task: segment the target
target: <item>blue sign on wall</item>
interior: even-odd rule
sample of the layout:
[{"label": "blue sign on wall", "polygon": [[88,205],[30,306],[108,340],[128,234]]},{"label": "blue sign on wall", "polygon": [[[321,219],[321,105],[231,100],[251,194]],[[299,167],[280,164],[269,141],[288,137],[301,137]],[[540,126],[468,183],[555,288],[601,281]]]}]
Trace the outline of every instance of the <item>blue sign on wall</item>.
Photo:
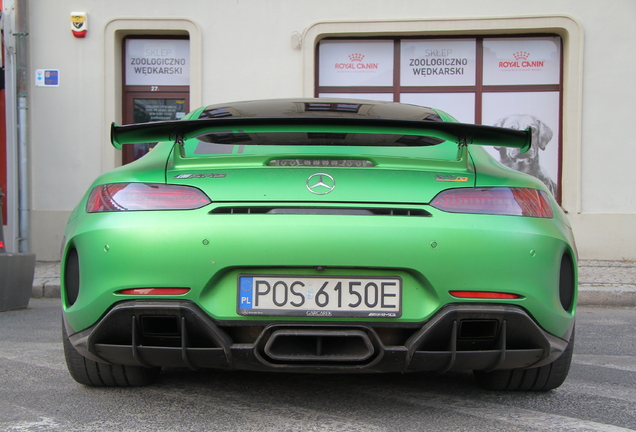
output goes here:
[{"label": "blue sign on wall", "polygon": [[35,86],[43,86],[48,87],[59,86],[59,70],[45,70],[39,69],[35,71]]}]

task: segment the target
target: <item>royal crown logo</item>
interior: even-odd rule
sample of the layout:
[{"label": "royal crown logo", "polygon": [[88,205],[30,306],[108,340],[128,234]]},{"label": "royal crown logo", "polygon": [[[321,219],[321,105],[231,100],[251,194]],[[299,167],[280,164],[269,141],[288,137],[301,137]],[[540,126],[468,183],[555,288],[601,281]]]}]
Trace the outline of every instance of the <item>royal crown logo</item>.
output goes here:
[{"label": "royal crown logo", "polygon": [[351,62],[362,62],[365,56],[363,54],[357,53],[353,53],[348,56]]},{"label": "royal crown logo", "polygon": [[527,60],[530,55],[530,53],[523,51],[520,51],[513,53],[513,57],[517,60]]}]

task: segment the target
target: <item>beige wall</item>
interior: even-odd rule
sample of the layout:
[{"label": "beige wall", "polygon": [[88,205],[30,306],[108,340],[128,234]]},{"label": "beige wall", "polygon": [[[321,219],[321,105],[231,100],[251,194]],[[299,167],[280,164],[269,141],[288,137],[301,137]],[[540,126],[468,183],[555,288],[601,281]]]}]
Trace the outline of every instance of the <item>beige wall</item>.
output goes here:
[{"label": "beige wall", "polygon": [[[636,183],[630,126],[636,110],[636,84],[633,79],[636,60],[630,53],[629,43],[636,39],[636,29],[631,22],[636,15],[636,1],[614,0],[607,2],[556,0],[536,0],[532,2],[449,0],[442,2],[407,0],[387,2],[380,0],[271,0],[157,2],[153,0],[112,0],[105,2],[70,0],[29,0],[29,43],[30,57],[29,122],[31,198],[31,246],[39,260],[57,260],[65,218],[96,175],[117,165],[120,155],[109,145],[108,126],[111,121],[121,121],[121,37],[136,32],[189,33],[191,41],[192,74],[191,83],[192,107],[205,103],[261,98],[307,96],[313,95],[313,67],[315,43],[326,35],[488,34],[538,32],[560,33],[564,40],[563,204],[573,224],[581,257],[601,259],[636,259],[636,196],[631,185]],[[33,87],[33,69],[60,69],[60,86],[56,88]],[[87,11],[89,33],[85,39],[75,39],[70,32],[70,12]],[[15,235],[15,216],[9,219],[8,244]],[[292,42],[294,32],[302,35],[302,44],[296,48]]]}]

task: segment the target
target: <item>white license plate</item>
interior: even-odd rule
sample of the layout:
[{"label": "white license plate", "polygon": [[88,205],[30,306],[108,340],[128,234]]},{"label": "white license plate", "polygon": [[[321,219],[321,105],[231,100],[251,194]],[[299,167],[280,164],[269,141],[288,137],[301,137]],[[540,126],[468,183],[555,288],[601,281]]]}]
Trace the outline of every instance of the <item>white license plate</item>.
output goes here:
[{"label": "white license plate", "polygon": [[401,316],[402,279],[398,277],[379,278],[353,277],[330,277],[263,275],[238,275],[238,313],[243,315],[324,317],[354,317],[397,318]]}]

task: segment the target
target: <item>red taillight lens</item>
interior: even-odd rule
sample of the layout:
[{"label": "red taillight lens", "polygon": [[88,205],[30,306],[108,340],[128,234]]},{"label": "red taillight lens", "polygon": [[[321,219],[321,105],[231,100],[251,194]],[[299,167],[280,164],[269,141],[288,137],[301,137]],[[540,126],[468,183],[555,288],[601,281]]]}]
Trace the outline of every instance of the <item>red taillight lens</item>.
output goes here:
[{"label": "red taillight lens", "polygon": [[459,298],[484,299],[518,299],[523,297],[515,294],[507,293],[493,292],[471,291],[448,291],[453,296]]},{"label": "red taillight lens", "polygon": [[119,291],[119,294],[130,295],[180,295],[185,294],[191,289],[187,288],[136,288],[134,289],[126,289]]},{"label": "red taillight lens", "polygon": [[200,190],[190,186],[141,183],[115,183],[97,186],[90,193],[86,207],[88,213],[122,211],[159,210],[188,210],[200,208],[210,203],[210,199]]},{"label": "red taillight lens", "polygon": [[553,212],[550,201],[545,192],[538,190],[526,188],[516,188],[495,187],[491,188],[461,188],[445,190],[437,195],[430,205],[442,211],[457,213],[525,216],[529,217],[552,218]]}]

